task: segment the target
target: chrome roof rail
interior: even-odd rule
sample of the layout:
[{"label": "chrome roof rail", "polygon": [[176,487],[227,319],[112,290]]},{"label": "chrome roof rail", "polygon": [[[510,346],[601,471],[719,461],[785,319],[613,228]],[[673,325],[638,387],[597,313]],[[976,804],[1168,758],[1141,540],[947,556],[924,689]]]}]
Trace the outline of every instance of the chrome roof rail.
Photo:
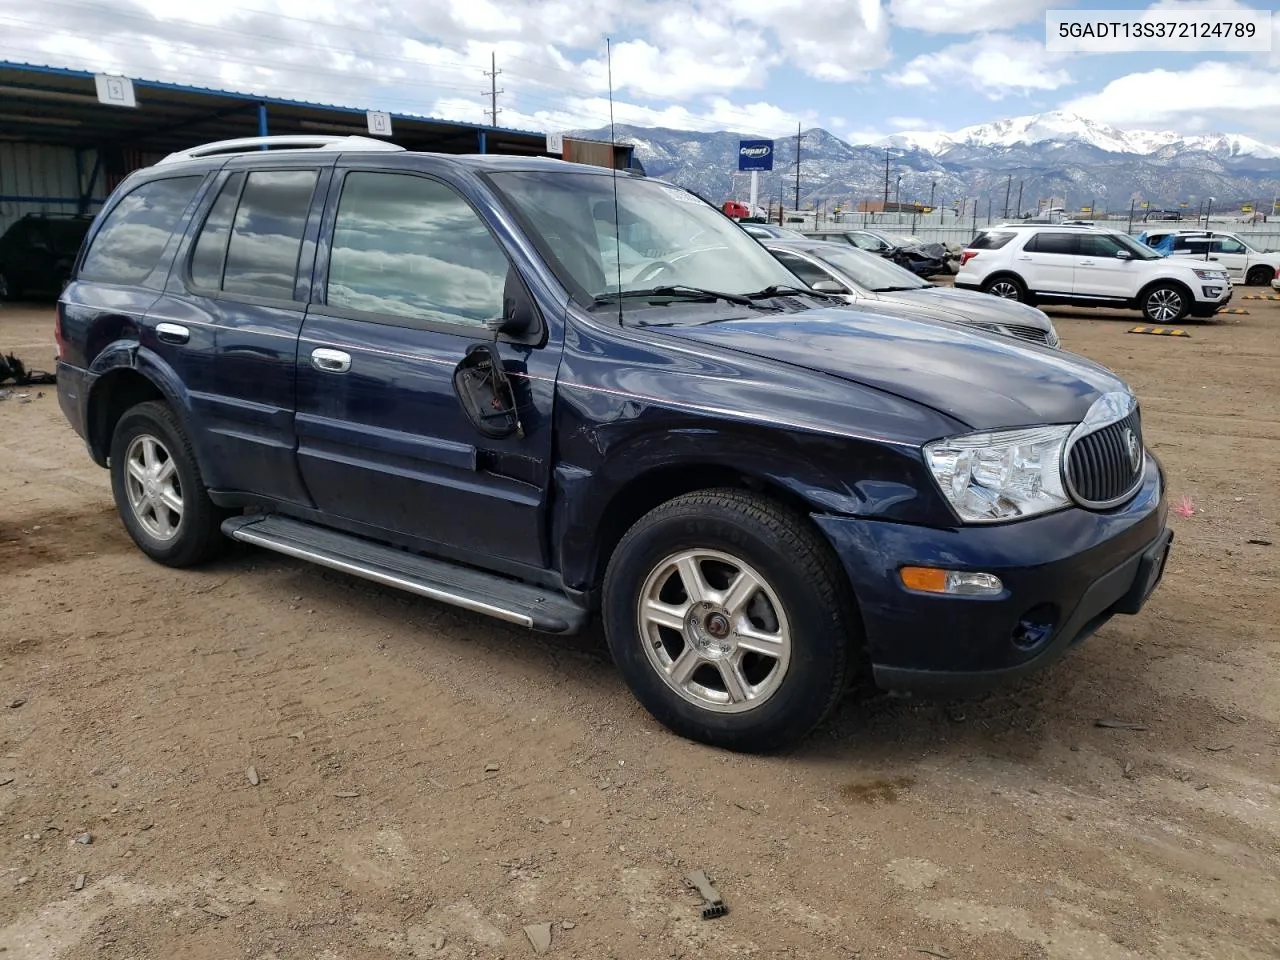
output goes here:
[{"label": "chrome roof rail", "polygon": [[404,147],[386,141],[359,136],[278,135],[274,136],[246,137],[213,142],[170,154],[161,160],[160,165],[207,157],[253,153],[266,148],[270,150],[279,148],[296,149],[396,152],[404,152]]}]

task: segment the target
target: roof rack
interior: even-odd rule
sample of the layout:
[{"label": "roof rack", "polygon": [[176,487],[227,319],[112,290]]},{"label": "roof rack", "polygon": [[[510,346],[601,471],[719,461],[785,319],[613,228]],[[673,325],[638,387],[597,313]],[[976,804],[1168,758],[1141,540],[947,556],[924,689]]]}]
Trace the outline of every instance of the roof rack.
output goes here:
[{"label": "roof rack", "polygon": [[213,156],[243,154],[265,149],[278,148],[331,150],[402,152],[405,148],[389,142],[360,136],[331,136],[279,135],[238,138],[214,142],[169,154],[158,163],[165,164]]}]

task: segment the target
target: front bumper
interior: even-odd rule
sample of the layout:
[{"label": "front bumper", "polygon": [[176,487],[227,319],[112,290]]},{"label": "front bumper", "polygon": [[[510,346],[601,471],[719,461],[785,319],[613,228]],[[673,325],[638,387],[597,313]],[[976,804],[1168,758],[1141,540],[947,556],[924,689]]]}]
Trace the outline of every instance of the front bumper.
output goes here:
[{"label": "front bumper", "polygon": [[[1137,614],[1161,578],[1172,533],[1167,528],[1162,472],[1156,459],[1149,458],[1146,480],[1136,496],[1119,509],[1097,513],[1075,508],[1012,524],[935,529],[869,520],[823,516],[815,518],[840,556],[858,599],[875,683],[884,689],[937,694],[962,694],[980,691],[1045,667],[1116,614]],[[897,571],[906,564],[991,573],[1000,577],[1005,590],[991,597],[944,596],[912,592],[902,586]]]}]

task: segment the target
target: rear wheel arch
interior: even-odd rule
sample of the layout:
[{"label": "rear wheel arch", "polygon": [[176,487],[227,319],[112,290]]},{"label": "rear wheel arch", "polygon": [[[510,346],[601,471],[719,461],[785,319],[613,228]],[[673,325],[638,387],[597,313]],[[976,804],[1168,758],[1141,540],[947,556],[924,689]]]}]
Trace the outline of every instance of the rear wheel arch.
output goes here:
[{"label": "rear wheel arch", "polygon": [[992,287],[1001,281],[1012,281],[1021,290],[1021,295],[1018,299],[1025,303],[1033,303],[1035,298],[1034,294],[1030,289],[1024,278],[1014,270],[997,270],[984,279],[980,286],[983,292],[990,293]]},{"label": "rear wheel arch", "polygon": [[163,402],[172,407],[168,397],[155,382],[132,367],[120,367],[107,372],[94,383],[88,399],[86,411],[86,437],[93,459],[101,466],[107,466],[116,425],[129,410],[140,404],[155,401]]},{"label": "rear wheel arch", "polygon": [[1247,273],[1245,279],[1245,285],[1250,286],[1268,286],[1277,274],[1277,269],[1264,264],[1259,264],[1250,268]]}]

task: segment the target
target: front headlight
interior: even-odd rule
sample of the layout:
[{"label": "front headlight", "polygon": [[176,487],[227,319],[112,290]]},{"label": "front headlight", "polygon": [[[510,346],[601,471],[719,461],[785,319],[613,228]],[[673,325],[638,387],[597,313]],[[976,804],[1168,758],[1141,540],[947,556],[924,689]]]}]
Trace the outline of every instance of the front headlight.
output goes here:
[{"label": "front headlight", "polygon": [[1194,271],[1198,278],[1202,280],[1225,280],[1229,276],[1226,272],[1218,270],[1196,269]]},{"label": "front headlight", "polygon": [[923,447],[925,458],[940,489],[964,522],[973,523],[1002,521],[1044,513],[1064,507],[1070,502],[1062,481],[1063,451],[1072,426],[1063,425],[1013,430],[976,433],[934,441]]}]

